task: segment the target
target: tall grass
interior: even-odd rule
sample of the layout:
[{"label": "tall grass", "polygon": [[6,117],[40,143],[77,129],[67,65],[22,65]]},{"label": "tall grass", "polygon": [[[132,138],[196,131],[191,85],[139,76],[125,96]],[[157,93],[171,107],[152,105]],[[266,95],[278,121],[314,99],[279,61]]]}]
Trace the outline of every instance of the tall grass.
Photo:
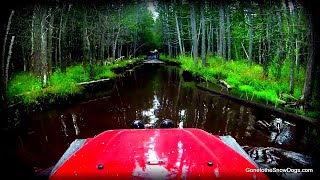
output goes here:
[{"label": "tall grass", "polygon": [[[21,101],[25,104],[29,104],[33,102],[34,100],[35,99],[41,95],[42,85],[41,80],[30,73],[22,72],[13,76],[11,80],[9,82],[7,92],[7,98],[9,102],[10,103],[14,103],[17,101]],[[29,92],[28,93],[28,94],[25,93]]]},{"label": "tall grass", "polygon": [[[45,92],[54,94],[58,96],[66,96],[81,93],[81,89],[78,85],[76,81],[80,79],[75,77],[76,74],[74,72],[72,75],[67,72],[66,74],[61,72],[60,70],[56,70],[51,77],[49,83],[51,84],[46,88],[44,89],[46,90]],[[74,77],[75,79],[71,78]],[[83,73],[79,74],[80,75]]]},{"label": "tall grass", "polygon": [[136,58],[131,60],[126,60],[120,61],[110,65],[100,66],[102,65],[91,65],[85,66],[79,65],[68,67],[65,74],[59,68],[50,76],[47,87],[43,87],[43,85],[40,78],[30,73],[23,72],[15,74],[9,82],[7,91],[7,95],[8,103],[10,104],[18,102],[21,102],[26,105],[33,105],[41,103],[53,103],[59,100],[65,100],[65,98],[76,95],[82,93],[83,88],[77,83],[86,82],[92,80],[96,80],[104,78],[113,78],[117,76],[112,70],[118,68],[123,68],[129,65],[141,60],[143,58]]},{"label": "tall grass", "polygon": [[[290,63],[287,59],[284,63],[281,70],[281,77],[278,81],[276,78],[276,72],[277,74],[276,66],[269,66],[269,76],[265,78],[263,71],[263,66],[256,64],[250,65],[250,63],[246,60],[226,61],[221,58],[217,57],[211,57],[207,59],[209,65],[203,68],[200,62],[196,68],[193,61],[190,56],[182,56],[177,59],[171,59],[162,55],[161,59],[172,61],[181,62],[182,69],[192,72],[193,75],[199,75],[209,80],[215,81],[213,80],[223,79],[228,82],[231,87],[238,90],[242,93],[263,101],[267,102],[271,102],[276,105],[287,99],[281,99],[282,94],[289,94],[290,92],[289,84],[290,78]],[[304,80],[305,71],[301,68],[299,74],[295,73],[295,89],[293,95],[296,99],[300,98]]]},{"label": "tall grass", "polygon": [[77,66],[68,67],[66,72],[66,76],[70,79],[71,79],[78,83],[85,82],[90,80],[90,74],[86,71],[84,67],[79,65],[75,65]]}]

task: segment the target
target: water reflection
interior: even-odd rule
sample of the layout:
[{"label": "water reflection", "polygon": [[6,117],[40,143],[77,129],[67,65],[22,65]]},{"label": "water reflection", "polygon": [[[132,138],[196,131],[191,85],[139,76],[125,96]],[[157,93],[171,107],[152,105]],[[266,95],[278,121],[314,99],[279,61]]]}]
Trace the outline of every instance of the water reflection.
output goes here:
[{"label": "water reflection", "polygon": [[[254,147],[273,147],[288,150],[306,155],[314,156],[320,154],[315,151],[320,145],[320,141],[317,145],[314,140],[319,139],[320,132],[311,128],[305,124],[296,124],[296,126],[290,127],[282,135],[277,137],[272,132],[257,128],[257,121],[264,121],[270,123],[277,117],[259,110],[251,108],[221,97],[207,93],[189,85],[181,79],[179,70],[160,66],[151,66],[147,67],[142,67],[126,74],[114,82],[115,92],[108,97],[103,98],[92,101],[76,104],[67,108],[54,110],[45,112],[33,112],[28,116],[29,122],[25,127],[26,131],[36,133],[24,134],[20,137],[20,148],[24,148],[24,152],[32,155],[30,159],[26,160],[32,166],[44,168],[55,164],[71,142],[76,138],[85,138],[92,137],[106,130],[128,128],[133,120],[138,119],[144,120],[146,124],[155,127],[159,127],[159,121],[166,119],[172,119],[178,128],[200,128],[210,133],[217,135],[230,135],[235,138],[240,145]],[[152,158],[152,147],[148,155]],[[178,155],[180,146],[178,143]],[[289,119],[282,120],[289,122]],[[186,166],[181,169],[185,170]]]},{"label": "water reflection", "polygon": [[155,125],[157,122],[159,118],[158,119],[157,115],[160,105],[160,103],[156,95],[154,95],[154,98],[152,102],[152,106],[151,108],[147,110],[143,110],[142,113],[143,119],[147,122],[146,125],[148,127],[155,127]]}]

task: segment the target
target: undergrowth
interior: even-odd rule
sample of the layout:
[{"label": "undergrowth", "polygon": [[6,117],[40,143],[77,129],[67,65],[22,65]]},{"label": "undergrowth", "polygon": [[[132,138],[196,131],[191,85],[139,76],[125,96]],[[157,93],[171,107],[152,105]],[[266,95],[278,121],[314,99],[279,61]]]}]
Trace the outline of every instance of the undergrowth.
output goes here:
[{"label": "undergrowth", "polygon": [[[300,98],[305,77],[305,71],[303,68],[299,69],[299,75],[297,69],[295,70],[294,85],[295,83],[294,92],[291,96],[290,94],[290,64],[289,60],[285,60],[281,69],[281,78],[276,78],[278,70],[274,63],[271,63],[268,70],[268,76],[265,77],[262,66],[258,64],[251,64],[246,60],[226,61],[219,57],[211,57],[207,59],[207,67],[202,67],[201,61],[199,58],[197,68],[193,60],[190,56],[181,56],[178,58],[169,58],[163,55],[164,56],[160,56],[161,60],[176,62],[180,62],[182,70],[189,71],[195,76],[201,76],[208,80],[215,82],[220,79],[225,80],[232,88],[238,90],[245,97],[250,97],[247,99],[253,99],[277,106],[281,103],[294,100],[298,100]],[[298,109],[294,109],[296,114],[305,115],[311,117],[319,116],[319,112],[306,112]]]},{"label": "undergrowth", "polygon": [[21,102],[25,105],[36,105],[41,103],[45,103],[49,104],[54,103],[58,100],[64,100],[69,97],[83,93],[83,88],[77,83],[86,82],[93,80],[97,80],[107,78],[113,78],[117,76],[113,69],[119,68],[123,68],[140,60],[141,59],[135,58],[136,59],[119,61],[109,65],[78,65],[67,67],[65,74],[59,68],[51,74],[47,85],[44,85],[39,77],[31,73],[25,72],[21,72],[13,75],[10,80],[8,84],[7,93],[6,91],[8,104],[11,104]]}]

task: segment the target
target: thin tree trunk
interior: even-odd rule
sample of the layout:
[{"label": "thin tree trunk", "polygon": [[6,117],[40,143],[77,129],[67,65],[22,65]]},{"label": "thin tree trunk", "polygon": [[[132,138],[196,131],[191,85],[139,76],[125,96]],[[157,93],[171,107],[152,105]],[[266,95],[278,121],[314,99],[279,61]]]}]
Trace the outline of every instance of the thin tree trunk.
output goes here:
[{"label": "thin tree trunk", "polygon": [[297,70],[297,74],[299,74],[300,64],[300,31],[299,33],[300,29],[298,23],[298,19],[297,15],[298,16],[296,11],[294,9],[293,12],[295,26],[296,34],[296,44],[295,42],[296,47],[294,53],[295,51],[295,55]]},{"label": "thin tree trunk", "polygon": [[210,21],[207,32],[208,32],[208,36],[207,51],[207,55],[211,53],[211,43],[212,35],[211,30],[212,32],[212,28],[211,19]]},{"label": "thin tree trunk", "polygon": [[283,31],[282,15],[281,6],[278,8],[280,8],[277,13],[278,18],[279,30],[280,34],[279,32],[278,44],[279,48],[278,57],[277,69],[277,73],[276,77],[278,81],[279,80],[281,76],[281,67],[283,62],[284,52],[283,34],[284,29]]},{"label": "thin tree trunk", "polygon": [[83,24],[83,52],[84,60],[88,62],[88,60],[91,65],[90,50],[91,52],[90,47],[90,42],[88,34],[88,25],[87,16],[87,12],[85,11],[83,15],[84,15]]},{"label": "thin tree trunk", "polygon": [[268,43],[267,45],[268,37],[268,26],[267,24],[267,29],[265,29],[265,25],[266,15],[264,15],[264,11],[261,9],[264,9],[260,7],[260,11],[262,15],[262,21],[261,26],[262,26],[261,28],[266,31],[262,31],[266,33],[262,33],[262,38],[263,36],[262,43],[262,55],[263,67],[263,71],[265,79],[267,76],[268,78],[268,56],[267,58],[268,52]]},{"label": "thin tree trunk", "polygon": [[231,51],[231,31],[230,16],[229,7],[227,7],[226,10],[227,26],[227,33],[228,41],[227,39],[228,43],[228,54],[227,52],[228,56],[228,60],[229,62],[232,58]]},{"label": "thin tree trunk", "polygon": [[58,65],[58,49],[59,49],[58,45],[58,41],[55,41],[54,46],[55,46],[54,59],[54,63],[55,71],[57,69]]},{"label": "thin tree trunk", "polygon": [[116,52],[117,43],[120,32],[120,27],[119,25],[118,29],[115,40],[114,40],[113,44],[112,59],[115,60]]},{"label": "thin tree trunk", "polygon": [[186,53],[185,52],[184,42],[181,36],[183,33],[183,29],[182,22],[181,18],[178,18],[178,22],[180,31],[181,42],[182,50],[182,54]]},{"label": "thin tree trunk", "polygon": [[60,17],[59,30],[58,45],[58,67],[61,68],[62,57],[62,53],[61,50],[62,52],[61,46],[62,30],[62,25],[64,10],[64,8],[62,8],[62,12]]},{"label": "thin tree trunk", "polygon": [[48,35],[48,73],[51,74],[52,74],[52,56],[53,52],[52,43],[53,45],[52,40],[53,31],[54,21],[54,12],[53,14],[52,9],[50,9],[49,11],[50,21],[49,19]]},{"label": "thin tree trunk", "polygon": [[311,96],[312,84],[314,81],[315,62],[314,51],[314,37],[312,30],[313,30],[311,21],[309,18],[310,30],[311,32],[309,45],[308,50],[308,60],[306,70],[306,74],[305,78],[304,85],[301,98],[300,98],[303,103],[303,108],[305,109],[309,100]]},{"label": "thin tree trunk", "polygon": [[104,56],[105,46],[105,31],[103,31],[101,36],[100,51],[100,60],[104,60]]},{"label": "thin tree trunk", "polygon": [[15,36],[12,36],[9,48],[7,59],[6,69],[5,76],[5,89],[7,88],[9,76],[9,71],[10,63],[12,52],[12,50],[14,42]]},{"label": "thin tree trunk", "polygon": [[252,63],[253,60],[252,59],[253,43],[253,22],[251,9],[248,9],[249,26],[249,50],[248,48],[249,61]]},{"label": "thin tree trunk", "polygon": [[289,0],[288,4],[290,12],[290,16],[288,16],[289,31],[290,35],[290,57],[291,61],[290,72],[290,94],[293,94],[294,92],[294,85],[295,87],[294,80],[294,73],[295,63],[294,46],[294,33],[293,28],[294,30],[294,24],[292,20],[294,8],[292,3],[291,0]]},{"label": "thin tree trunk", "polygon": [[7,39],[10,29],[12,18],[14,14],[14,10],[12,10],[10,16],[9,16],[7,25],[5,34],[3,43],[2,56],[1,60],[2,62],[2,66],[1,64],[2,70],[2,77],[4,77],[5,69],[4,71],[5,63],[5,55],[6,47]]},{"label": "thin tree trunk", "polygon": [[175,17],[176,27],[178,39],[179,44],[179,48],[181,55],[183,52],[181,40],[180,32],[178,20],[177,15],[177,13],[175,13]]},{"label": "thin tree trunk", "polygon": [[23,71],[26,72],[27,70],[27,63],[25,51],[25,48],[22,44],[21,46],[23,61]]},{"label": "thin tree trunk", "polygon": [[[31,42],[31,51],[30,53],[32,53],[29,55],[33,56],[34,52],[34,45],[35,47],[34,42],[34,33],[35,19],[36,7],[33,12],[31,26],[31,40],[30,38]],[[34,68],[32,68],[33,63],[31,62],[29,62],[30,70]]]},{"label": "thin tree trunk", "polygon": [[261,35],[259,38],[259,64],[262,64],[261,49],[262,51],[261,46],[262,46],[261,43]]},{"label": "thin tree trunk", "polygon": [[42,19],[41,22],[41,68],[42,74],[41,72],[42,78],[42,83],[45,88],[47,86],[48,76],[48,64],[47,43],[47,39],[46,22],[47,11],[46,9],[43,13]]},{"label": "thin tree trunk", "polygon": [[297,74],[299,74],[300,66],[300,43],[299,41],[300,37],[299,35],[300,33],[297,34],[296,43],[296,49],[295,54],[296,58],[295,56],[297,69]]},{"label": "thin tree trunk", "polygon": [[202,32],[201,35],[202,33],[201,40],[201,54],[202,64],[204,68],[206,65],[206,38],[205,40],[206,36],[206,27],[204,13],[204,6],[206,5],[202,5],[200,6],[201,20],[201,28]]},{"label": "thin tree trunk", "polygon": [[216,46],[217,50],[216,51],[216,55],[221,57],[220,41],[220,38],[219,33],[220,27],[218,31],[218,29],[215,30],[216,34],[215,32],[216,36]]},{"label": "thin tree trunk", "polygon": [[220,42],[218,43],[220,43],[219,47],[220,51],[220,55],[225,61],[226,59],[226,47],[225,30],[225,19],[224,21],[225,13],[224,6],[223,2],[220,2],[219,9],[219,14],[220,30],[220,34],[219,32],[220,38]]},{"label": "thin tree trunk", "polygon": [[193,48],[192,49],[194,65],[197,67],[198,63],[197,64],[198,52],[198,47],[197,32],[195,16],[194,3],[192,0],[190,2],[190,14],[191,28],[192,44]]}]

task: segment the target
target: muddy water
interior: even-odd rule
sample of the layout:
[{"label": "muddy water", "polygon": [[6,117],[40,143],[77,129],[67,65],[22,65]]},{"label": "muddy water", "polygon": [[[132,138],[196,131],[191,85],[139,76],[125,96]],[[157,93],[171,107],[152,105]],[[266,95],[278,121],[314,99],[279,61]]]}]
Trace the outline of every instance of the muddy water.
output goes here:
[{"label": "muddy water", "polygon": [[[248,107],[230,100],[213,95],[198,89],[193,82],[185,82],[181,77],[178,69],[159,65],[144,65],[119,77],[112,86],[106,86],[104,91],[111,91],[110,95],[58,109],[39,112],[34,112],[21,116],[17,122],[23,120],[23,124],[18,131],[14,132],[7,136],[9,153],[7,157],[12,157],[13,161],[10,163],[16,168],[7,168],[15,174],[28,175],[46,168],[53,166],[75,138],[83,138],[92,137],[106,130],[128,128],[133,120],[139,119],[151,126],[158,127],[162,119],[169,118],[175,122],[176,127],[187,128],[200,128],[213,134],[222,135],[231,135],[250,155],[261,167],[292,168],[313,168],[316,172],[317,165],[311,163],[317,158],[319,143],[319,130],[311,125],[304,123],[294,123],[289,119],[281,119],[285,125],[281,134],[274,131],[269,131],[258,125],[257,121],[270,123],[279,117],[261,110]],[[290,179],[292,174],[274,173],[270,175]],[[298,173],[293,176],[299,178],[305,174]]]}]

